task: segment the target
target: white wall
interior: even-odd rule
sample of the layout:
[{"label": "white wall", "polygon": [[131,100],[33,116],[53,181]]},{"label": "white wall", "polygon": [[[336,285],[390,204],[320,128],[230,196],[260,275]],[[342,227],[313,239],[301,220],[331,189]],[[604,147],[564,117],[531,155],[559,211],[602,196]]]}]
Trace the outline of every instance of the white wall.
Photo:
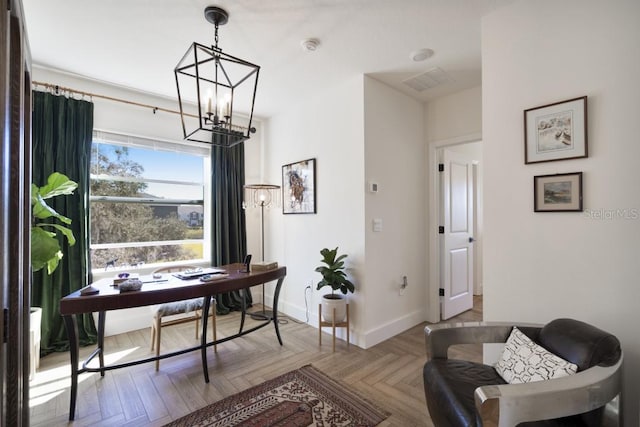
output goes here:
[{"label": "white wall", "polygon": [[[368,348],[425,320],[427,291],[426,248],[426,156],[423,129],[424,108],[423,104],[369,77],[365,77],[364,83],[365,139],[365,177],[367,184],[375,181],[378,185],[378,193],[366,192],[364,227],[365,231],[366,255],[363,276],[367,294],[364,322],[367,326],[365,344]],[[372,224],[374,219],[382,219],[382,231],[374,233]],[[409,285],[401,292],[400,286],[404,275]]]},{"label": "white wall", "polygon": [[[346,263],[357,290],[347,298],[351,301],[352,341],[360,345],[364,315],[363,301],[367,298],[368,286],[363,280],[362,272],[365,259],[364,225],[364,145],[363,114],[363,76],[354,76],[340,85],[311,99],[301,99],[299,105],[293,105],[284,113],[274,116],[267,122],[265,144],[265,180],[269,183],[282,185],[282,165],[312,158],[316,158],[316,192],[317,214],[293,214],[283,215],[281,210],[269,212],[269,229],[266,234],[267,253],[266,258],[287,266],[287,275],[280,295],[281,303],[280,307],[286,314],[305,321],[308,312],[311,324],[317,325],[318,303],[328,289],[314,290],[321,276],[313,270],[321,263],[320,249],[339,247],[339,253],[349,254]],[[311,291],[305,291],[306,286],[311,286]]]},{"label": "white wall", "polygon": [[[270,257],[286,265],[288,272],[281,295],[283,311],[299,319],[306,319],[305,306],[309,307],[310,323],[317,326],[317,306],[326,290],[316,291],[315,287],[321,276],[313,271],[320,261],[319,252],[321,248],[340,246],[340,252],[350,254],[346,261],[357,291],[348,297],[351,303],[351,341],[364,348],[370,347],[424,320],[425,304],[425,222],[423,105],[368,77],[355,76],[342,85],[292,107],[287,112],[271,118],[266,127],[265,155],[272,182],[280,182],[281,165],[309,158],[317,158],[317,199],[318,213],[314,215],[272,215],[269,242]],[[373,233],[372,218],[382,218],[384,231]],[[376,180],[381,190],[376,194],[367,193],[367,183]],[[409,286],[400,297],[400,284],[406,274]],[[313,292],[305,293],[305,287],[311,284]]]},{"label": "white wall", "polygon": [[[182,128],[179,115],[160,111],[155,113],[150,109],[94,97],[93,99],[85,98],[94,102],[94,129],[105,130],[132,135],[178,142],[183,142]],[[93,93],[173,110],[179,110],[177,99],[169,99],[119,87],[88,79],[35,66],[33,70],[33,81],[48,83],[81,91]],[[122,310],[117,314],[107,315],[106,336],[142,328],[149,327],[151,319],[149,307],[143,307],[138,309]],[[263,133],[261,121],[253,119],[257,131],[245,145],[245,178],[247,183],[259,181],[261,172],[261,156]],[[247,213],[248,250],[253,253],[259,253],[259,218],[252,213]],[[254,287],[251,292],[259,299],[259,287]],[[139,268],[140,274],[150,273],[149,269]],[[100,278],[101,272],[97,269],[94,279]]]},{"label": "white wall", "polygon": [[[545,323],[556,317],[573,317],[589,322],[618,336],[625,353],[625,425],[638,426],[638,400],[640,396],[640,337],[638,333],[640,296],[638,244],[640,240],[640,200],[638,162],[640,158],[638,103],[640,96],[640,2],[633,0],[600,1],[596,0],[536,1],[520,0],[485,17],[482,30],[483,82],[483,128],[485,175],[485,212],[484,315],[486,320],[513,320]],[[523,110],[583,95],[588,95],[588,122],[589,158],[524,165]],[[575,171],[584,171],[584,213],[533,213],[533,176]]]},{"label": "white wall", "polygon": [[439,98],[427,103],[425,110],[426,137],[429,144],[455,139],[460,140],[467,136],[466,140],[477,140],[482,130],[482,88],[479,86],[444,97]]}]

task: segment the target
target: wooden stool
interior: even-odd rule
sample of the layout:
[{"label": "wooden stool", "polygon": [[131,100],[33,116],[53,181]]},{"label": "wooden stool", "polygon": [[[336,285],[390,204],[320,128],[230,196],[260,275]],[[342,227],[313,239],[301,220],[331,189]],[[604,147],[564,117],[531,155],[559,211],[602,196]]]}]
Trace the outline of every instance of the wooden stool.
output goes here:
[{"label": "wooden stool", "polygon": [[320,303],[319,306],[319,346],[323,345],[322,344],[322,327],[332,327],[333,343],[333,352],[335,352],[336,332],[336,327],[346,327],[346,334],[347,348],[350,344],[349,335],[349,304],[346,304],[346,320],[341,322],[335,322],[335,307],[333,310],[333,321],[330,322],[322,320],[322,307]]}]

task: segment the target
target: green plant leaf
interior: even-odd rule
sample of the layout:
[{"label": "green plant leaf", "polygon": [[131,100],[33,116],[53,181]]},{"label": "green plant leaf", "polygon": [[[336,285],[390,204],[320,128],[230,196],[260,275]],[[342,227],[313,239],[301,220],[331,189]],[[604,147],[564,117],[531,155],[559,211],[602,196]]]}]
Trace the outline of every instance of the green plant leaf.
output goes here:
[{"label": "green plant leaf", "polygon": [[58,172],[54,172],[47,178],[47,184],[42,187],[40,187],[38,193],[45,199],[60,195],[68,195],[73,194],[73,191],[77,188],[78,184],[70,179],[65,175]]},{"label": "green plant leaf", "polygon": [[[340,255],[336,260],[335,258],[334,263],[338,263],[342,260],[346,258],[347,256],[346,254],[342,254],[344,255]],[[337,251],[337,248],[336,249]]]},{"label": "green plant leaf", "polygon": [[[58,224],[41,223],[36,225],[41,228],[44,227],[52,227],[59,231],[63,233],[67,239],[70,246],[73,246],[76,242],[76,240],[71,229],[68,228]],[[55,232],[53,235],[55,236]]]},{"label": "green plant leaf", "polygon": [[326,265],[319,266],[315,268],[315,271],[321,274],[323,278],[317,285],[317,290],[319,290],[323,287],[328,286],[332,289],[332,293],[339,290],[344,294],[355,291],[355,286],[347,278],[343,260],[348,256],[345,254],[337,256],[338,247],[331,250],[327,248],[322,249],[320,252],[323,257],[321,261]]},{"label": "green plant leaf", "polygon": [[36,188],[36,193],[32,192],[31,202],[32,206],[32,214],[35,218],[44,219],[52,216],[57,212],[50,207],[48,205],[37,191],[37,187],[33,186]]},{"label": "green plant leaf", "polygon": [[[66,238],[70,246],[74,245],[76,241],[71,229],[59,224],[42,222],[33,224],[31,230],[31,263],[33,271],[37,271],[47,266],[48,274],[53,274],[63,256],[56,232],[61,232]],[[54,171],[47,179],[47,184],[42,187],[32,184],[31,191],[32,217],[39,219],[54,218],[65,224],[71,224],[72,220],[54,210],[45,200],[60,195],[71,195],[77,187],[77,183],[71,180],[63,174]],[[55,233],[44,229],[49,227],[55,230]]]},{"label": "green plant leaf", "polygon": [[330,250],[327,248],[321,250],[321,254],[323,257],[322,263],[323,262],[329,265],[333,264],[337,253],[338,247],[334,248],[336,249]]},{"label": "green plant leaf", "polygon": [[32,183],[31,186],[31,205],[34,206],[37,202],[37,198],[40,193],[39,192],[39,187],[36,185]]},{"label": "green plant leaf", "polygon": [[31,233],[31,262],[33,271],[38,271],[45,267],[50,259],[57,255],[61,248],[58,241],[54,236],[55,234],[46,231],[39,227],[33,227]]},{"label": "green plant leaf", "polygon": [[54,271],[55,271],[59,264],[59,261],[63,258],[63,254],[62,251],[58,251],[54,256],[47,261],[47,271],[50,276]]},{"label": "green plant leaf", "polygon": [[52,217],[59,219],[62,223],[71,224],[72,220],[60,214],[48,205],[42,197],[38,194],[35,198],[35,204],[32,196],[32,200],[33,208],[32,206],[33,216],[39,219],[44,219]]}]

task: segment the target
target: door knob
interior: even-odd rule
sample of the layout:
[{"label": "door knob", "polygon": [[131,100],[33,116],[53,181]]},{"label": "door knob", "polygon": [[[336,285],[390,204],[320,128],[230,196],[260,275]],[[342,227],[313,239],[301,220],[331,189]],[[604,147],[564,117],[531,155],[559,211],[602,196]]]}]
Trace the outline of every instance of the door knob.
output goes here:
[{"label": "door knob", "polygon": [[469,240],[468,238],[469,243],[470,243],[474,242],[474,238],[473,237],[469,237]]}]

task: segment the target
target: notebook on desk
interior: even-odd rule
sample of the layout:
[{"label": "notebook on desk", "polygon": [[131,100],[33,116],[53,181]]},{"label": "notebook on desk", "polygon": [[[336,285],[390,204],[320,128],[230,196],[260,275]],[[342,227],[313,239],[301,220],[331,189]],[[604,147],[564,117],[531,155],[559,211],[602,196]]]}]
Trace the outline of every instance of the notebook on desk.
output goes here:
[{"label": "notebook on desk", "polygon": [[190,269],[174,274],[174,276],[183,280],[186,280],[198,278],[202,276],[207,275],[226,274],[226,270],[218,268],[210,267],[212,268],[204,268]]}]

